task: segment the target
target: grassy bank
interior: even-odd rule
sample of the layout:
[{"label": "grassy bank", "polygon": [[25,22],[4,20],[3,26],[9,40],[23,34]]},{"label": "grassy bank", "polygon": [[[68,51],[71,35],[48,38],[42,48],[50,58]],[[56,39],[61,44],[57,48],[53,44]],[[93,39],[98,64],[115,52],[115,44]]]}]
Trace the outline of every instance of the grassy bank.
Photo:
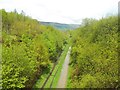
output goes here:
[{"label": "grassy bank", "polygon": [[70,78],[72,71],[72,67],[70,65],[68,68],[68,74],[67,81],[66,88],[71,88],[71,82],[70,84],[71,80]]},{"label": "grassy bank", "polygon": [[[62,68],[65,58],[69,48],[69,45],[67,45],[60,58],[59,57],[59,62],[55,70],[56,74],[56,77],[55,75],[53,83],[52,88],[56,88],[59,80]],[[56,71],[57,69],[57,73]]]},{"label": "grassy bank", "polygon": [[42,76],[41,74],[39,78],[33,87],[34,88],[41,88],[49,74],[49,72],[50,72],[53,66],[53,64],[51,62],[50,69],[50,70],[47,70],[43,71],[43,72]]},{"label": "grassy bank", "polygon": [[[62,66],[64,62],[67,52],[69,48],[69,45],[67,45],[64,49],[64,50],[59,58],[57,65],[56,65],[55,69],[53,70],[52,75],[51,75],[44,88],[50,88],[50,86],[51,86],[51,88],[56,88],[57,87],[58,80],[59,80],[60,74],[61,73]],[[46,79],[48,76],[50,74],[48,73],[49,72],[49,70],[44,71],[44,73],[39,78],[35,85],[34,85],[33,88],[41,88]],[[51,70],[53,66],[53,64],[51,64]],[[52,85],[51,85],[52,82]],[[57,74],[55,75],[55,74]],[[54,76],[55,76],[55,77]]]}]

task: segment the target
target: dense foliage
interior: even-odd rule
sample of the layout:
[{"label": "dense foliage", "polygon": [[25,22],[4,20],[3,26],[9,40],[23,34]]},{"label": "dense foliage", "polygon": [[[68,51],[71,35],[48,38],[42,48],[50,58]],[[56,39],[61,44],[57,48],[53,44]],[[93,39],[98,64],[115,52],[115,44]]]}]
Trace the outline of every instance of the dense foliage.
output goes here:
[{"label": "dense foliage", "polygon": [[27,16],[26,17],[24,12],[23,12],[20,14],[17,13],[16,10],[13,12],[9,12],[9,13],[4,10],[0,10],[2,11],[2,42],[1,40],[2,46],[2,85],[3,89],[6,88],[13,88],[18,87],[16,88],[32,87],[39,75],[45,70],[49,68],[50,68],[50,63],[54,63],[57,59],[61,53],[67,43],[67,38],[64,32],[59,31],[49,26],[45,26],[41,25],[38,21],[31,18]]},{"label": "dense foliage", "polygon": [[[18,14],[16,10],[13,12],[9,12],[9,13],[4,10],[0,10],[2,13],[2,39],[0,39],[0,43],[2,43],[2,85],[3,89],[16,88],[25,88],[23,87],[31,88],[34,84],[39,76],[43,73],[44,70],[50,70],[51,64],[51,63],[55,63],[62,52],[67,43],[69,42],[67,38],[70,37],[72,42],[71,59],[70,64],[71,68],[70,87],[81,88],[116,88],[120,86],[118,83],[118,20],[117,16],[112,16],[105,18],[100,19],[102,20],[88,19],[84,19],[82,25],[76,30],[72,31],[62,32],[53,28],[53,27],[41,25],[40,22],[27,16],[25,16],[25,14],[22,10],[21,14]],[[68,34],[67,33],[70,33],[70,35]]]},{"label": "dense foliage", "polygon": [[[116,88],[119,86],[118,81],[118,20],[117,16],[111,16],[109,17],[103,18],[100,20],[88,19],[84,19],[81,27],[74,32],[74,34],[72,30],[73,36],[73,43],[71,55],[71,60],[70,64],[72,68],[71,83],[71,87],[84,88]],[[76,36],[73,35],[76,33]]]}]

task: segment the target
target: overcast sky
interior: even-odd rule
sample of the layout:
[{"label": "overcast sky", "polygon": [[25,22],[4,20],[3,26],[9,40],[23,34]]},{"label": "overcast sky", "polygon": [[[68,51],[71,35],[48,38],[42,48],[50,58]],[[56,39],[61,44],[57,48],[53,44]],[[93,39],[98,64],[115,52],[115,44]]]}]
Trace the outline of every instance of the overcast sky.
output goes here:
[{"label": "overcast sky", "polygon": [[105,15],[117,14],[118,10],[118,1],[120,0],[0,0],[0,9],[5,9],[7,11],[13,11],[15,9],[20,13],[22,9],[25,13],[25,14],[30,16],[35,19],[38,19],[40,21],[57,22],[62,23],[75,24],[79,24],[83,18],[94,18],[98,19],[107,16]]}]

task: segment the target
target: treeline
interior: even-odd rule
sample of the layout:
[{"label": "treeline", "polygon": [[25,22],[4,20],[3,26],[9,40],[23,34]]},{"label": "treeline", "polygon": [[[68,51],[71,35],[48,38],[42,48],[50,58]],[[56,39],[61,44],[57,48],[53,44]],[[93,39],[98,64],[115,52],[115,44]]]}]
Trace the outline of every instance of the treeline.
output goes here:
[{"label": "treeline", "polygon": [[118,88],[120,84],[119,82],[118,84],[118,17],[116,16],[111,16],[109,17],[103,18],[100,20],[88,19],[84,19],[82,24],[80,28],[79,27],[76,31],[72,31],[71,33],[73,37],[72,40],[73,46],[72,44],[71,59],[70,65],[72,69],[71,70],[70,84],[69,87],[82,88]]},{"label": "treeline", "polygon": [[17,13],[17,11],[11,12],[7,12],[3,9],[4,10],[0,10],[1,13],[2,11],[2,38],[0,42],[1,44],[2,42],[2,87],[3,89],[16,88],[31,88],[37,79],[42,73],[45,69],[46,70],[50,69],[50,65],[55,62],[63,50],[67,43],[67,37],[66,33],[56,30],[53,28],[49,26],[45,26],[41,25],[39,21],[36,20],[29,17],[30,16],[25,16],[25,13],[23,12],[20,14]]}]

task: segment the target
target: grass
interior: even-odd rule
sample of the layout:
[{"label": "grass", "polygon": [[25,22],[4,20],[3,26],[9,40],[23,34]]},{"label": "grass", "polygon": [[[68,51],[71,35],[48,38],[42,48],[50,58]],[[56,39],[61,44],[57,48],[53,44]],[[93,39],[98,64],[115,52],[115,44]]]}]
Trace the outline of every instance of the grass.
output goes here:
[{"label": "grass", "polygon": [[66,88],[71,88],[72,84],[71,86],[71,79],[70,79],[72,71],[72,67],[70,65],[68,68],[68,74],[67,81]]},{"label": "grass", "polygon": [[[71,75],[73,70],[72,65],[71,67],[69,63],[68,71],[68,75],[67,80],[66,88],[71,88],[72,87],[71,82]],[[73,43],[70,43],[70,47],[72,44]],[[71,58],[69,62],[70,63],[71,62]]]},{"label": "grass", "polygon": [[[41,88],[42,86],[49,74],[48,71],[45,70],[42,75],[41,74],[39,78],[33,87],[34,88]],[[53,64],[51,63],[50,67],[51,65],[51,68],[49,69],[52,69]],[[52,70],[50,70],[50,71],[51,71]]]},{"label": "grass", "polygon": [[[69,45],[66,46],[59,59],[59,57],[58,64],[56,66],[55,69],[53,70],[52,75],[51,75],[44,88],[50,88],[50,85],[54,77],[54,80],[51,88],[56,88],[57,87],[57,84],[60,76],[60,73],[61,73],[62,65],[63,65],[66,55],[69,48]],[[48,77],[49,73],[46,73],[46,71],[44,71],[42,75],[41,74],[38,80],[35,85],[33,86],[33,88],[41,88],[46,79]],[[51,64],[51,69],[52,69],[53,66],[53,64]],[[57,73],[55,77],[54,76],[56,72],[57,71]],[[51,70],[50,70],[51,71]],[[57,70],[58,70],[58,71]]]},{"label": "grass", "polygon": [[56,88],[59,80],[62,68],[65,58],[69,48],[69,45],[67,45],[60,58],[59,59],[58,65],[57,65],[56,69],[58,69],[58,70],[55,77],[54,76],[54,80],[53,83],[52,88]]},{"label": "grass", "polygon": [[52,73],[52,74],[49,79],[44,88],[50,88],[51,83],[53,79],[57,69],[58,65],[57,64],[53,72]]},{"label": "grass", "polygon": [[[71,88],[72,87],[71,82],[71,75],[73,70],[72,66],[70,66],[70,63],[69,65],[68,70],[68,74],[67,81],[66,88]],[[71,62],[71,58],[70,61],[69,63]]]},{"label": "grass", "polygon": [[[0,90],[2,89],[2,43],[0,42]],[[2,40],[2,25],[0,23],[0,41],[3,41]],[[0,10],[0,22],[2,22],[2,17],[1,19],[2,14],[1,16],[2,12]]]}]

